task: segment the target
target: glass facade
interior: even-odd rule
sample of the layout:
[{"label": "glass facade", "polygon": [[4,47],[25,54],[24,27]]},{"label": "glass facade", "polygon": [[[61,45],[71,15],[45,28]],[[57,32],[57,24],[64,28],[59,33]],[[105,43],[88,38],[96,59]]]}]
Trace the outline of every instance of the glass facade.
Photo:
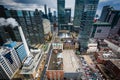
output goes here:
[{"label": "glass facade", "polygon": [[71,9],[67,8],[66,10],[65,8],[65,23],[67,24],[71,22]]},{"label": "glass facade", "polygon": [[[43,31],[42,26],[43,28],[42,23],[42,16],[37,15],[33,14],[36,12],[34,11],[20,10],[5,10],[5,14],[6,12],[7,17],[13,17],[15,20],[16,18],[16,20],[22,28],[26,39],[28,44],[31,45],[42,43],[44,42],[44,31],[43,33],[42,29]],[[17,28],[16,26],[12,31],[14,33],[16,40],[14,41],[21,41],[21,38]]]},{"label": "glass facade", "polygon": [[84,0],[75,0],[75,8],[74,15],[74,19],[73,23],[74,27],[80,27],[80,23],[82,15],[84,8]]},{"label": "glass facade", "polygon": [[25,48],[23,44],[21,44],[17,49],[16,47],[16,51],[19,57],[21,62],[23,62],[26,57],[27,57],[27,52],[26,54]]},{"label": "glass facade", "polygon": [[58,12],[58,24],[64,24],[65,22],[64,18],[65,16],[65,0],[57,0],[57,6],[58,10],[57,8]]},{"label": "glass facade", "polygon": [[89,39],[90,34],[93,22],[97,7],[98,1],[100,0],[76,0],[75,5],[75,10],[74,23],[73,21],[74,27],[80,27],[79,38],[80,44],[82,48],[87,48],[87,44]]}]

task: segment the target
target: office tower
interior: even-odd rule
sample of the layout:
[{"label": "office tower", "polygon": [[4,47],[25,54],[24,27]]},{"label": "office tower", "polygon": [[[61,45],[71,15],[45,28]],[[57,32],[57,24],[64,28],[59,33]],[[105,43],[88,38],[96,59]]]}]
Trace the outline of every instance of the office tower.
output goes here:
[{"label": "office tower", "polygon": [[[82,14],[80,21],[80,29],[81,29],[79,33],[79,38],[81,49],[86,49],[88,44],[88,42],[90,35],[93,22],[97,7],[98,1],[100,0],[93,0],[95,1],[89,0],[84,0],[84,7],[84,11],[82,10],[80,11],[83,11]],[[78,5],[83,5],[82,4],[77,3],[74,5],[80,4]],[[83,6],[81,6],[82,8]],[[80,12],[79,14],[81,14]],[[80,7],[79,8],[81,9]]]},{"label": "office tower", "polygon": [[17,54],[15,50],[11,48],[3,47],[1,47],[0,52],[0,65],[1,63],[0,68],[0,72],[1,70],[0,75],[0,79],[5,80],[3,79],[8,79],[8,80],[12,79],[12,78],[19,68],[20,68],[21,64]]},{"label": "office tower", "polygon": [[77,27],[77,31],[80,27],[80,23],[83,11],[84,11],[84,0],[75,0],[75,4],[74,17],[73,24],[76,29]]},{"label": "office tower", "polygon": [[56,11],[54,11],[53,14],[53,22],[55,23],[57,18],[56,17]]},{"label": "office tower", "polygon": [[100,17],[100,21],[104,22],[108,13],[110,13],[108,12],[114,8],[109,5],[106,6],[104,6],[102,10],[101,16]]},{"label": "office tower", "polygon": [[50,22],[53,22],[53,18],[52,15],[51,10],[52,9],[48,8],[48,20],[49,18]]},{"label": "office tower", "polygon": [[[40,44],[41,42],[41,44],[45,42],[44,39],[44,31],[42,21],[42,12],[37,10],[37,8],[34,13],[34,17],[36,24],[35,23],[36,28],[36,32],[38,32],[37,38],[38,37],[39,37],[38,40]],[[37,40],[36,39],[36,41],[37,41]]]},{"label": "office tower", "polygon": [[0,46],[1,46],[6,42],[9,37],[4,29],[4,26],[0,26]]},{"label": "office tower", "polygon": [[66,8],[65,11],[65,23],[67,24],[71,22],[71,8]]},{"label": "office tower", "polygon": [[6,18],[5,9],[3,5],[0,5],[0,17],[2,17]]},{"label": "office tower", "polygon": [[109,35],[111,28],[111,24],[107,22],[100,22],[98,21],[94,23],[92,27],[91,34],[91,38],[100,39],[106,39]]},{"label": "office tower", "polygon": [[120,10],[113,10],[108,14],[110,14],[108,19],[107,22],[111,23],[112,28],[110,34],[115,35],[115,34],[119,35],[120,25]]},{"label": "office tower", "polygon": [[12,29],[14,28],[10,27],[11,25],[6,26],[4,25],[5,26],[0,26],[0,44],[1,46],[6,42],[10,40],[16,41],[20,41],[22,39],[20,38],[19,38],[18,34],[19,36],[19,34],[15,32],[15,29],[17,28]]},{"label": "office tower", "polygon": [[64,14],[65,10],[65,0],[57,0],[57,4],[58,16],[58,25],[66,23],[65,22],[64,18],[65,16],[65,12]]},{"label": "office tower", "polygon": [[[37,31],[36,31],[38,27],[37,25],[40,25],[40,23],[37,24],[36,19],[35,15],[34,14],[35,11],[20,10],[5,10],[5,12],[8,18],[11,17],[13,17],[18,23],[22,28],[26,39],[28,44],[30,45],[28,46],[39,44],[37,43],[42,43],[40,41],[42,40],[40,35],[42,35],[42,33],[41,33]],[[14,28],[7,31],[15,33],[15,36],[16,40],[14,38],[14,42],[15,41],[21,41],[21,36],[20,38],[19,32],[17,27]],[[36,17],[39,19],[37,21],[41,21],[42,17]],[[42,11],[41,14],[42,15],[43,15]],[[41,24],[42,26],[42,23]]]},{"label": "office tower", "polygon": [[44,8],[46,16],[47,14],[47,7],[45,3]]},{"label": "office tower", "polygon": [[118,34],[120,27],[120,10],[110,10],[107,15],[105,21],[111,23],[111,27],[112,27],[110,34],[113,35],[114,35]]},{"label": "office tower", "polygon": [[4,28],[5,32],[7,32],[7,34],[11,39],[13,41],[21,41],[21,38],[19,32],[16,31],[18,30],[17,27],[13,28],[12,29],[11,25],[6,26]]},{"label": "office tower", "polygon": [[44,18],[48,19],[47,10],[47,5],[45,3],[44,8],[44,13],[45,11],[44,15]]}]

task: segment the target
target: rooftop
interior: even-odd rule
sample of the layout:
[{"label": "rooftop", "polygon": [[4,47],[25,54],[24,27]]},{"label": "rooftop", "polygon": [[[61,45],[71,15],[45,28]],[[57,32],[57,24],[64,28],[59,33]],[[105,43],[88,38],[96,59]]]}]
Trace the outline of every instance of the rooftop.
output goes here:
[{"label": "rooftop", "polygon": [[112,59],[114,60],[109,60],[120,69],[120,59]]},{"label": "rooftop", "polygon": [[93,24],[94,25],[106,25],[110,26],[111,24],[107,22],[102,22],[98,21]]},{"label": "rooftop", "polygon": [[0,47],[0,55],[2,55],[11,51],[12,49],[13,48],[4,47]]},{"label": "rooftop", "polygon": [[22,42],[9,41],[7,42],[3,45],[11,48],[14,47],[15,48],[19,47],[22,43]]},{"label": "rooftop", "polygon": [[117,59],[118,58],[116,54],[111,51],[105,51],[107,52],[104,51],[102,52],[98,52],[99,56],[99,58],[105,59],[106,60],[113,59]]},{"label": "rooftop", "polygon": [[28,57],[25,62],[20,73],[21,74],[32,74],[33,72],[38,70],[40,62],[41,62],[41,59],[43,55],[43,54],[42,50],[41,52],[39,52],[34,56],[36,57]]},{"label": "rooftop", "polygon": [[64,72],[77,72],[75,71],[79,68],[79,64],[76,56],[74,51],[72,50],[63,50],[63,66]]},{"label": "rooftop", "polygon": [[116,45],[120,47],[120,43],[118,39],[118,41],[114,39],[107,39],[107,40]]},{"label": "rooftop", "polygon": [[62,51],[60,50],[53,50],[51,55],[49,59],[48,71],[49,70],[63,70],[62,64],[63,66],[63,60]]}]

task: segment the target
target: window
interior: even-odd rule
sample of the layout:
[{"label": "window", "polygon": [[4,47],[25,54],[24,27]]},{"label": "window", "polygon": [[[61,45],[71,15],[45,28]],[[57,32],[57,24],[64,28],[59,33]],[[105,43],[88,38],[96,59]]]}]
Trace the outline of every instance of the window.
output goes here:
[{"label": "window", "polygon": [[98,28],[97,33],[101,33],[101,31],[103,30],[99,29]]}]

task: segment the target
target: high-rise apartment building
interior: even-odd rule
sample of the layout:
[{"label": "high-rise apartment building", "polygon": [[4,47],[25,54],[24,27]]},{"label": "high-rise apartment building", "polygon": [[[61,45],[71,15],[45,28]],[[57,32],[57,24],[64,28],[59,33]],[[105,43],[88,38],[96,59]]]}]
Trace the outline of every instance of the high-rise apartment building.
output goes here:
[{"label": "high-rise apartment building", "polygon": [[17,54],[15,50],[11,48],[3,47],[0,49],[0,65],[1,63],[0,68],[0,79],[2,80],[6,79],[7,80],[13,79],[12,78],[19,68],[20,68],[21,64]]},{"label": "high-rise apartment building", "polygon": [[2,46],[11,47],[9,48],[14,48],[18,56],[21,63],[24,63],[22,62],[26,59],[27,55],[27,52],[26,54],[25,48],[22,42],[9,41],[7,42]]},{"label": "high-rise apartment building", "polygon": [[75,10],[75,15],[77,15],[73,17],[75,17],[74,22],[74,26],[80,26],[80,30],[81,29],[79,33],[79,39],[81,47],[82,48],[86,48],[87,46],[90,35],[91,30],[93,22],[94,17],[96,12],[97,6],[99,0],[79,0],[81,1],[77,0],[76,0],[75,7],[76,5]]},{"label": "high-rise apartment building", "polygon": [[58,22],[59,26],[60,24],[64,24],[65,22],[64,18],[65,16],[65,0],[57,0],[57,4],[58,16]]}]

